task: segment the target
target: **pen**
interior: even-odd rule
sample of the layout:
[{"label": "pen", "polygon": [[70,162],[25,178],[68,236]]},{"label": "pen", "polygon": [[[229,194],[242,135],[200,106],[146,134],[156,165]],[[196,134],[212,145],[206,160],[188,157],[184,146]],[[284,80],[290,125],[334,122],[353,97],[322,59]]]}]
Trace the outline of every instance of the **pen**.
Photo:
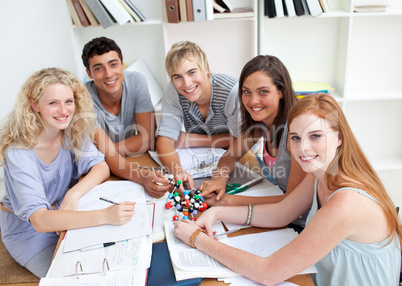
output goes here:
[{"label": "pen", "polygon": [[140,166],[136,168],[141,169],[156,170],[162,170],[162,168],[158,167],[144,167]]},{"label": "pen", "polygon": [[218,237],[232,233],[237,231],[240,229],[232,229],[234,230],[230,230],[222,233],[216,234],[215,233],[214,238],[218,238]]},{"label": "pen", "polygon": [[99,249],[106,247],[111,246],[115,244],[115,242],[106,242],[108,243],[104,243],[97,245],[91,246],[82,248],[82,249],[79,250],[81,251],[89,251]]},{"label": "pen", "polygon": [[112,204],[119,205],[119,203],[113,201],[102,197],[99,198],[99,199],[107,202]]}]

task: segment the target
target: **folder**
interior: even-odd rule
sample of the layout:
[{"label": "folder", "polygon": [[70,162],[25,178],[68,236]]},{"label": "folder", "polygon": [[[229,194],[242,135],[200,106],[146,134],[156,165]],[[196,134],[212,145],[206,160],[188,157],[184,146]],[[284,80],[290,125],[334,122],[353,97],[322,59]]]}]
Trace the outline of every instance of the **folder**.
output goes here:
[{"label": "folder", "polygon": [[193,0],[193,13],[194,21],[197,22],[202,21],[206,21],[206,15],[205,0]]},{"label": "folder", "polygon": [[154,243],[152,247],[152,254],[151,265],[148,271],[147,286],[158,286],[162,285],[169,286],[183,285],[190,286],[201,285],[201,278],[195,278],[178,281],[176,281],[166,241],[159,243]]},{"label": "folder", "polygon": [[180,22],[179,11],[179,7],[178,0],[166,0],[166,5],[167,19],[168,23],[178,23]]}]

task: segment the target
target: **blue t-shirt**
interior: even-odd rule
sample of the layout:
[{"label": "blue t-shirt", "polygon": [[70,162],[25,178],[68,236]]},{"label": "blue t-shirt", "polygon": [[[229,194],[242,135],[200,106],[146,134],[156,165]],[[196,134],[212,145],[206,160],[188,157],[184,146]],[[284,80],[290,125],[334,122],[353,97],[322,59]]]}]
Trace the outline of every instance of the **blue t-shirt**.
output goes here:
[{"label": "blue t-shirt", "polygon": [[87,148],[82,157],[74,161],[75,157],[73,153],[62,146],[58,155],[54,161],[47,165],[41,161],[33,149],[25,149],[9,148],[6,152],[6,158],[4,166],[4,170],[6,191],[5,195],[1,202],[5,207],[13,212],[0,211],[0,221],[2,240],[7,249],[11,255],[19,264],[24,265],[37,254],[51,244],[57,243],[58,237],[55,232],[41,233],[36,232],[29,220],[30,216],[39,209],[44,208],[50,210],[52,204],[56,203],[58,207],[64,196],[72,178],[76,179],[90,170],[92,166],[96,165],[104,160],[104,155],[98,151],[94,145],[90,143]]}]

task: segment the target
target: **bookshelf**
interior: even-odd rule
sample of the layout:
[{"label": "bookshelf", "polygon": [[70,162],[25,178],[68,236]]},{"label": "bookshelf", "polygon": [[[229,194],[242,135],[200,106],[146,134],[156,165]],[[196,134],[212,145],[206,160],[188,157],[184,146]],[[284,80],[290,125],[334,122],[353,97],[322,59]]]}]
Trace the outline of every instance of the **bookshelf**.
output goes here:
[{"label": "bookshelf", "polygon": [[259,1],[259,54],[275,54],[285,63],[294,81],[321,81],[330,83],[335,89],[333,95],[341,105],[356,136],[364,151],[377,171],[402,171],[402,99],[402,52],[402,2],[397,0],[390,0],[390,5],[386,12],[360,13],[353,12],[353,0],[329,0],[330,11],[317,17],[304,16],[287,18],[268,18],[263,16],[263,1]]},{"label": "bookshelf", "polygon": [[189,40],[198,43],[207,53],[212,71],[226,73],[238,78],[243,65],[256,54],[271,54],[280,58],[288,68],[294,81],[320,81],[327,82],[336,89],[332,94],[338,101],[343,109],[363,149],[377,171],[402,171],[402,122],[402,77],[402,36],[402,2],[398,0],[391,0],[387,12],[353,13],[353,0],[328,0],[330,11],[317,17],[307,15],[294,17],[270,18],[264,16],[264,0],[230,0],[235,7],[251,7],[255,12],[253,18],[222,19],[200,22],[182,22],[174,24],[163,21],[162,0],[135,0],[135,4],[148,19],[144,22],[121,25],[116,24],[106,29],[99,27],[75,28],[71,25],[77,72],[84,79],[86,74],[80,58],[82,46],[92,38],[103,35],[114,39],[122,48],[125,62],[128,66],[140,57],[144,60],[162,88],[166,85],[167,77],[164,67],[165,55],[174,41]]},{"label": "bookshelf", "polygon": [[[86,79],[86,73],[80,58],[83,45],[94,37],[103,36],[113,38],[122,49],[125,64],[129,65],[139,58],[143,59],[163,89],[168,80],[164,66],[165,56],[173,43],[183,40],[189,40],[197,43],[206,51],[209,61],[212,72],[224,73],[238,77],[243,66],[247,61],[258,53],[258,33],[257,0],[230,0],[234,7],[249,7],[255,11],[254,17],[226,19],[218,19],[210,21],[196,22],[181,22],[177,24],[164,22],[162,7],[164,1],[156,0],[135,0],[134,3],[146,17],[147,21],[120,25],[116,23],[110,27],[104,29],[100,26],[90,27],[77,27],[71,26],[75,57],[76,61],[77,73],[81,78]],[[235,38],[232,32],[227,31],[236,31]],[[232,61],[235,55],[236,60]],[[240,43],[248,43],[243,45]]]}]

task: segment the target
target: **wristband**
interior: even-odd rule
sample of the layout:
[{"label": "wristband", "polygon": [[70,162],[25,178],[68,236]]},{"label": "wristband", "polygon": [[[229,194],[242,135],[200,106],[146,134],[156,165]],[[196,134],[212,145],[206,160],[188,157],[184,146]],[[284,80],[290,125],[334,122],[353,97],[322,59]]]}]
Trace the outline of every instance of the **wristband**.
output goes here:
[{"label": "wristband", "polygon": [[194,248],[195,248],[194,242],[196,237],[197,237],[200,232],[202,232],[206,234],[206,231],[204,229],[198,228],[191,236],[189,242],[190,246]]},{"label": "wristband", "polygon": [[246,226],[249,226],[251,223],[253,215],[253,206],[252,204],[248,204],[248,214],[247,219],[245,223]]}]

